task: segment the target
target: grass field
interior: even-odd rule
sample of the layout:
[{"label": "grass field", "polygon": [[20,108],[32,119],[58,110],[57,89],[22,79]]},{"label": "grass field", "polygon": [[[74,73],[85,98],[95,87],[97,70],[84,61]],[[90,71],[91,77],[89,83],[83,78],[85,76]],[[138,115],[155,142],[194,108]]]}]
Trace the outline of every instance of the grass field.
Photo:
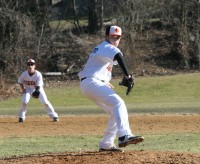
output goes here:
[{"label": "grass field", "polygon": [[[135,86],[133,91],[129,96],[125,96],[125,88],[118,86],[119,79],[114,79],[113,84],[117,93],[123,98],[127,105],[129,113],[150,114],[200,114],[200,73],[193,73],[189,74],[181,74],[170,76],[148,77],[137,77],[135,80]],[[0,145],[1,145],[0,154],[0,158],[16,155],[34,154],[48,152],[78,151],[85,150],[95,150],[98,146],[97,144],[101,137],[102,136],[55,136],[49,137],[45,136],[37,137],[31,137],[25,138],[21,137],[1,138]],[[78,81],[74,83],[63,87],[51,88],[45,88],[47,94],[49,99],[55,108],[59,115],[65,115],[72,114],[79,115],[96,114],[105,113],[80,93]],[[200,132],[192,133],[177,132],[173,134],[156,134],[146,135],[147,141],[144,145],[133,148],[140,151],[144,147],[148,150],[161,150],[186,151],[200,153],[199,145]],[[17,114],[21,100],[21,96],[17,98],[12,98],[8,100],[0,102],[0,117],[9,116],[17,116]],[[27,115],[31,116],[34,115],[46,115],[45,111],[41,109],[42,107],[39,101],[33,99],[30,101]],[[185,142],[173,141],[178,138]],[[158,143],[156,138],[160,138]],[[83,144],[87,141],[87,145]],[[187,143],[189,139],[190,143]]]},{"label": "grass field", "polygon": [[[114,79],[112,82],[115,87],[115,91],[122,97],[127,105],[128,109],[130,113],[183,113],[200,113],[199,106],[200,108],[200,73],[194,73],[190,74],[181,74],[170,76],[146,77],[139,77],[135,79],[135,85],[133,91],[129,96],[125,96],[125,88],[118,86],[119,79]],[[83,96],[79,89],[79,82],[75,82],[72,84],[67,84],[63,87],[53,88],[45,88],[48,97],[52,104],[55,108],[60,114],[88,114],[103,113],[103,111],[101,110],[89,100]],[[15,98],[0,102],[0,115],[15,115],[18,111],[21,101],[21,97],[17,97],[19,98]],[[29,104],[29,114],[43,114],[41,110],[35,110],[35,108],[41,108],[40,102],[34,99],[32,99]]]},{"label": "grass field", "polygon": [[[87,150],[93,151],[98,150],[98,142],[101,140],[102,136],[76,136],[78,137],[70,136],[61,136],[55,137],[39,137],[19,138],[15,138],[1,139],[0,143],[1,147],[0,152],[0,157],[18,156],[32,154],[44,153],[53,152],[78,152],[82,151]],[[178,134],[146,135],[145,138],[145,144],[134,145],[134,147],[127,147],[126,150],[147,150],[168,151],[187,152],[200,153],[199,146],[199,139],[200,133],[195,134],[191,133],[186,134]],[[179,141],[175,140],[179,139]]]}]

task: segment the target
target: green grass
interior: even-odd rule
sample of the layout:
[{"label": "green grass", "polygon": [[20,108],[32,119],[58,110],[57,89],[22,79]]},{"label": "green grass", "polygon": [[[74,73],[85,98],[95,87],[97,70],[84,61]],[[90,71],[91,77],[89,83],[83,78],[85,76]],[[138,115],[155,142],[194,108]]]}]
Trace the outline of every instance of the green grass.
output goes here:
[{"label": "green grass", "polygon": [[[13,138],[1,139],[0,142],[1,147],[0,152],[0,158],[6,157],[27,155],[32,154],[37,154],[55,152],[70,152],[93,151],[98,151],[98,143],[102,136],[61,136],[57,137],[53,136],[54,137],[42,137],[20,138]],[[145,141],[137,145],[133,145],[126,148],[126,150],[147,150],[168,151],[187,152],[200,153],[199,145],[200,141],[200,133],[176,133],[174,134],[150,135],[145,135]],[[117,140],[116,143],[117,145]]]},{"label": "green grass", "polygon": [[[141,103],[146,102],[150,102],[154,103],[161,102],[171,103],[173,102],[175,103],[180,102],[178,103],[187,102],[196,102],[199,100],[200,96],[200,89],[199,82],[200,78],[199,73],[196,73],[192,74],[182,74],[171,76],[162,76],[156,77],[142,78],[136,79],[136,83],[135,92],[134,96],[133,96],[136,102]],[[141,99],[141,95],[142,97],[144,99]]]},{"label": "green grass", "polygon": [[0,158],[3,157],[7,157],[15,155],[17,156],[24,155],[41,153],[54,152],[71,152],[75,151],[96,149],[98,145],[97,145],[99,138],[97,137],[81,136],[77,137],[71,136],[61,136],[57,137],[53,136],[55,137],[44,137],[14,138],[1,139],[0,143],[1,147],[0,152]]},{"label": "green grass", "polygon": [[[200,142],[200,133],[178,133],[178,132],[174,134],[150,135],[145,136],[145,142],[141,143],[141,145],[136,145],[136,149],[150,150],[169,151],[190,152],[199,153],[200,153],[200,148],[199,150]],[[129,149],[128,147],[127,151]],[[132,149],[131,147],[130,150]]]},{"label": "green grass", "polygon": [[[135,85],[133,91],[129,96],[125,96],[125,92],[126,88],[118,86],[119,79],[114,79],[112,82],[115,87],[115,91],[122,97],[127,105],[128,109],[130,113],[196,113],[200,113],[199,107],[200,105],[200,84],[199,86],[200,78],[200,73],[193,73],[189,74],[181,74],[170,76],[146,77],[137,77],[135,80]],[[100,113],[104,112],[100,109],[92,102],[90,100],[83,96],[79,88],[79,83],[75,81],[73,85],[67,85],[63,87],[53,88],[45,88],[48,97],[50,101],[57,111],[62,114],[90,114]],[[12,115],[17,112],[21,102],[21,97],[17,97],[19,98],[15,98],[0,102],[0,115]],[[42,114],[45,112],[42,110],[34,110],[43,108],[39,101],[32,99],[29,104],[29,114]]]}]

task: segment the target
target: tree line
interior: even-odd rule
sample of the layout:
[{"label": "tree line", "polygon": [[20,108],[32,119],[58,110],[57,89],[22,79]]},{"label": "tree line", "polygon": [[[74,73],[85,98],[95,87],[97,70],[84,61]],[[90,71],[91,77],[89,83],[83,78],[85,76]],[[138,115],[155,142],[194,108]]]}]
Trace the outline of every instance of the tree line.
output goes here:
[{"label": "tree line", "polygon": [[[146,63],[164,68],[173,69],[200,69],[200,1],[196,0],[111,0],[62,0],[55,4],[53,0],[0,0],[0,60],[2,64],[0,65],[1,72],[7,72],[11,76],[16,77],[25,67],[25,61],[31,57],[37,60],[39,68],[43,71],[60,71],[70,76],[74,75],[80,70],[93,46],[103,39],[105,26],[115,24],[122,27],[124,37],[121,46],[131,70],[134,71],[140,66],[144,64],[143,69],[149,69],[145,67]],[[69,22],[74,25],[69,28],[60,28],[63,21]],[[56,22],[56,28],[51,26]],[[87,23],[83,24],[84,19]]]}]

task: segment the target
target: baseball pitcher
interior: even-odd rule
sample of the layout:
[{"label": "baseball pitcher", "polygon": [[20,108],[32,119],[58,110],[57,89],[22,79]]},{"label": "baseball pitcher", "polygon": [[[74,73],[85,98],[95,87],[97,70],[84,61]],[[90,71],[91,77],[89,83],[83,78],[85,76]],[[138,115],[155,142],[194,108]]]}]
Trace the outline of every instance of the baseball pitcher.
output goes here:
[{"label": "baseball pitcher", "polygon": [[113,90],[114,88],[110,83],[112,75],[112,70],[114,65],[119,64],[123,72],[124,76],[122,82],[119,84],[128,87],[127,96],[133,87],[133,77],[130,73],[129,75],[126,64],[124,60],[122,52],[117,48],[120,42],[122,35],[122,31],[120,27],[116,26],[110,26],[106,28],[105,40],[94,48],[89,57],[82,71],[78,73],[80,80],[80,88],[85,96],[89,98],[101,108],[110,114],[107,129],[102,140],[100,141],[99,146],[99,151],[122,151],[121,149],[116,147],[114,143],[115,137],[118,136],[118,147],[125,147],[130,144],[136,144],[143,141],[144,137],[140,136],[136,136],[132,134],[129,124],[127,109],[125,104],[121,97]]}]

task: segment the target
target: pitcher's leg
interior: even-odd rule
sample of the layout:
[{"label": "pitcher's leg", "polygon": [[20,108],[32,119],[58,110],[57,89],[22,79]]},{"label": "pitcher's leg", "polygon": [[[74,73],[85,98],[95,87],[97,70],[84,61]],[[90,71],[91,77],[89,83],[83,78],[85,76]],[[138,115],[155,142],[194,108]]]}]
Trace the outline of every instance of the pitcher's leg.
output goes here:
[{"label": "pitcher's leg", "polygon": [[117,95],[115,95],[116,101],[115,99],[116,103],[116,104],[113,110],[115,119],[116,119],[117,125],[118,126],[118,130],[117,135],[120,136],[128,135],[132,135],[132,134],[129,124],[128,114],[126,106],[123,100]]},{"label": "pitcher's leg", "polygon": [[[103,109],[106,110],[110,113],[113,113],[113,116],[115,120],[117,127],[117,135],[120,136],[128,135],[132,135],[132,133],[129,125],[128,114],[126,106],[124,102],[116,93],[111,93],[113,94],[104,94],[104,96],[97,96],[89,97],[93,100],[97,102],[101,102],[103,104],[105,104],[106,108]],[[95,103],[97,104],[99,103]]]},{"label": "pitcher's leg", "polygon": [[[143,141],[144,138],[141,136],[133,136],[129,124],[128,114],[126,106],[123,100],[110,88],[104,83],[102,83],[98,80],[94,79],[92,79],[88,85],[87,83],[87,79],[82,83],[81,84],[81,89],[85,95],[86,96],[90,98],[92,100],[103,109],[108,111],[109,113],[113,112],[115,122],[117,126],[117,132],[116,132],[119,138],[118,139],[118,146],[120,147],[124,147],[128,145],[129,144],[135,144]],[[111,146],[113,143],[113,134],[108,131],[109,130],[110,130],[109,127],[103,139],[100,143],[101,146],[109,147],[108,145],[109,141]],[[102,104],[104,105],[99,105]]]},{"label": "pitcher's leg", "polygon": [[[116,133],[120,136],[126,135],[130,135],[132,134],[130,129],[129,124],[127,109],[123,100],[111,89],[104,84],[100,83],[95,83],[95,81],[94,80],[95,85],[91,84],[88,89],[84,90],[83,91],[87,97],[94,101],[97,105],[108,113],[112,114],[108,124],[108,127],[105,134],[103,139],[100,143],[100,146],[105,147],[109,147],[114,144],[113,143],[115,136],[116,138]],[[95,86],[99,85],[99,87]]]},{"label": "pitcher's leg", "polygon": [[113,113],[112,114],[111,112],[110,117],[108,121],[107,128],[104,135],[103,139],[99,142],[99,147],[105,149],[109,149],[113,147],[115,147],[114,141],[116,137],[117,127],[117,126]]}]

